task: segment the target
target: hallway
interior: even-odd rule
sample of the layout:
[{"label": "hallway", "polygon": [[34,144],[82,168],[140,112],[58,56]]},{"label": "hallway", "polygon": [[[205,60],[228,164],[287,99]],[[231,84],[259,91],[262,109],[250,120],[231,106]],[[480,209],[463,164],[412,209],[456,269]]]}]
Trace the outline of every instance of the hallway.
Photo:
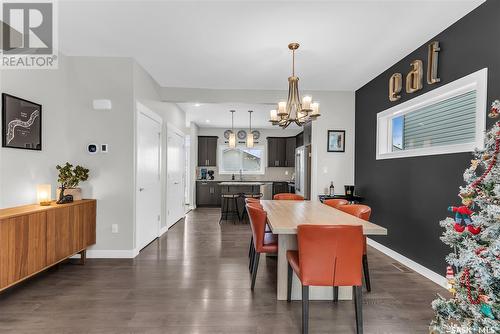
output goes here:
[{"label": "hallway", "polygon": [[[180,221],[158,240],[154,241],[134,259],[89,259],[85,266],[65,264],[41,274],[0,295],[0,333],[101,333],[171,333],[300,333],[301,302],[286,303],[276,301],[276,259],[262,257],[254,294],[250,290],[250,276],[248,272],[248,246],[250,230],[248,225],[225,222],[219,227],[219,209],[203,209],[190,212],[184,221]],[[368,249],[373,292],[364,295],[364,324],[366,333],[428,333],[428,325],[433,314],[430,304],[436,293],[446,294],[445,290],[414,272],[399,269],[392,265],[394,261],[373,249]],[[355,333],[354,307],[352,302],[346,301],[337,305],[327,302],[310,302],[310,333]]]}]

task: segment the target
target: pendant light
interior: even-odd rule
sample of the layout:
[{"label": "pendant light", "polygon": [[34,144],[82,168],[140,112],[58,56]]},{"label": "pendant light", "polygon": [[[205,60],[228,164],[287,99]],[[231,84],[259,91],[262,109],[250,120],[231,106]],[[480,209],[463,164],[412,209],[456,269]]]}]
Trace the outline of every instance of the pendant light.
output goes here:
[{"label": "pendant light", "polygon": [[287,101],[282,101],[278,103],[278,109],[270,111],[270,121],[273,125],[277,125],[283,128],[287,127],[292,123],[302,126],[317,119],[320,115],[319,110],[319,105],[317,102],[313,102],[311,96],[304,96],[301,101],[298,86],[299,78],[295,74],[295,52],[299,47],[299,43],[291,43],[287,46],[292,52],[292,74],[288,79],[289,86],[288,89],[288,97]]},{"label": "pendant light", "polygon": [[252,117],[252,110],[249,110],[249,133],[247,134],[246,147],[249,148],[253,148],[254,146],[254,137],[252,131],[251,119]]},{"label": "pendant light", "polygon": [[229,136],[229,147],[231,148],[235,148],[236,146],[236,135],[234,131],[234,114],[235,110],[230,110],[231,114],[232,124],[231,130],[231,134]]}]

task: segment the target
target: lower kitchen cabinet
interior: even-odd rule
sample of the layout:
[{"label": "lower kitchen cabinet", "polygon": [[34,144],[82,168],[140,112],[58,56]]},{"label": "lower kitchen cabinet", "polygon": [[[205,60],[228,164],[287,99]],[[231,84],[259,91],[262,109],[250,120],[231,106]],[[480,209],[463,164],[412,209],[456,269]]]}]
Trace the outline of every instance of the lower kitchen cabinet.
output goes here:
[{"label": "lower kitchen cabinet", "polygon": [[217,182],[203,181],[196,181],[196,205],[201,207],[202,206],[209,206],[220,207],[221,203],[221,188]]}]

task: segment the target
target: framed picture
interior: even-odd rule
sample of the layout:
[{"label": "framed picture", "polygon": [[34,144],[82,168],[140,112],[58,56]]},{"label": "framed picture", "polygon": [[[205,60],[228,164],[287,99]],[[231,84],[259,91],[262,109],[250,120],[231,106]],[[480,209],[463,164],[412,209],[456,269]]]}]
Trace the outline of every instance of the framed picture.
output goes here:
[{"label": "framed picture", "polygon": [[2,147],[16,148],[20,149],[37,150],[42,150],[42,105],[4,93],[2,95]]},{"label": "framed picture", "polygon": [[328,130],[327,147],[327,151],[330,152],[345,152],[345,130]]}]

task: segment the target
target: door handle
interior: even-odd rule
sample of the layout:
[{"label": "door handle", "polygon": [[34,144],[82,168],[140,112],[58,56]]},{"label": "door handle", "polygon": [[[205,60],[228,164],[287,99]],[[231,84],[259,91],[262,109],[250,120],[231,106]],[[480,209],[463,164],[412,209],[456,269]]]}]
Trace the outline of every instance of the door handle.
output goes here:
[{"label": "door handle", "polygon": [[139,190],[141,192],[146,188],[144,188],[140,187]]}]

